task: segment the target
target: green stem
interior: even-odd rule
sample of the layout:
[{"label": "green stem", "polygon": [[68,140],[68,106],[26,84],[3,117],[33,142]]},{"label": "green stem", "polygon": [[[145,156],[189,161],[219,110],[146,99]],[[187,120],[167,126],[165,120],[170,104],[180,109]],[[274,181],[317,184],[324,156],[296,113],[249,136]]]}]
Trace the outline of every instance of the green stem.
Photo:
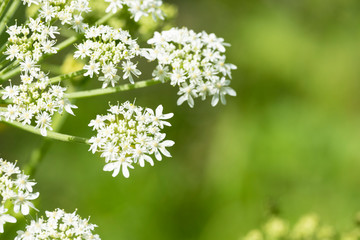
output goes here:
[{"label": "green stem", "polygon": [[2,16],[7,4],[8,4],[9,0],[3,0],[3,1],[0,6],[0,18],[1,20],[1,16]]},{"label": "green stem", "polygon": [[114,13],[110,12],[108,13],[96,22],[95,25],[100,25],[104,23],[108,20],[113,16],[114,16]]},{"label": "green stem", "polygon": [[15,67],[19,65],[19,61],[17,60],[14,61],[9,64],[3,69],[2,69],[0,73],[1,79],[2,80],[8,80],[4,77],[2,76],[8,75],[7,71],[10,69],[14,69]]},{"label": "green stem", "polygon": [[21,71],[20,67],[16,67],[18,68],[15,68],[5,73],[0,75],[0,82],[3,81],[5,81],[9,79],[17,74],[21,72]]},{"label": "green stem", "polygon": [[126,84],[114,87],[103,88],[84,91],[75,92],[73,93],[65,94],[65,97],[69,99],[73,99],[90,97],[103,95],[124,91],[131,90],[133,89],[142,88],[160,83],[162,83],[161,81],[155,80],[145,80],[143,81],[137,82],[134,84]]},{"label": "green stem", "polygon": [[[84,138],[60,133],[51,131],[47,131],[47,135],[46,137],[50,139],[62,141],[67,142],[75,142],[80,143],[89,144],[88,139]],[[8,124],[26,131],[42,136],[39,129],[29,125],[24,125],[21,123],[14,121],[8,121],[4,119],[1,119],[1,121]]]},{"label": "green stem", "polygon": [[5,51],[7,44],[5,43],[1,46],[0,51],[0,53],[3,53]]},{"label": "green stem", "polygon": [[76,41],[81,39],[83,36],[82,34],[78,34],[76,35],[71,37],[60,43],[55,46],[57,49],[58,47],[58,52],[59,52],[69,46],[76,42]]},{"label": "green stem", "polygon": [[[1,62],[0,65],[0,69],[1,69],[8,65],[9,63],[9,61],[7,60],[5,60]],[[0,53],[1,55],[1,51]]]},{"label": "green stem", "polygon": [[14,14],[18,7],[20,3],[20,0],[13,0],[13,1],[9,8],[6,12],[3,18],[0,22],[0,35],[2,34],[6,26],[6,22],[7,24],[8,22]]},{"label": "green stem", "polygon": [[49,83],[52,84],[60,82],[64,80],[70,79],[81,75],[87,71],[85,70],[81,70],[74,72],[70,73],[57,76],[49,79]]},{"label": "green stem", "polygon": [[[34,176],[35,173],[38,165],[39,165],[42,160],[53,143],[45,138],[38,148],[34,149],[30,155],[30,158],[26,165],[23,168],[26,174],[31,175],[29,176]],[[67,117],[67,115],[62,115],[58,114],[54,116],[52,124],[54,131],[59,131],[60,129],[63,125]]]}]

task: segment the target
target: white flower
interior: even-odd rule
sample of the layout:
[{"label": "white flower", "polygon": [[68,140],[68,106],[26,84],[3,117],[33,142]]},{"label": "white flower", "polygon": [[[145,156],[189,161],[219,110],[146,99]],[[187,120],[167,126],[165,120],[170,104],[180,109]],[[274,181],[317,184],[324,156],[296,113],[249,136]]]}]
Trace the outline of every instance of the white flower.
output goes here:
[{"label": "white flower", "polygon": [[127,61],[122,63],[123,73],[124,71],[123,79],[125,79],[129,78],[130,83],[134,84],[134,81],[132,77],[132,74],[137,77],[141,74],[140,70],[136,69],[136,65],[138,64],[134,64],[130,61]]},{"label": "white flower", "polygon": [[37,125],[36,124],[35,128],[40,128],[41,135],[46,136],[47,136],[47,129],[52,130],[51,123],[51,119],[48,113],[47,112],[43,112],[36,116],[36,121],[35,121]]},{"label": "white flower", "polygon": [[0,205],[0,233],[4,231],[3,227],[6,222],[14,223],[16,222],[16,218],[7,213],[8,209],[12,208],[15,213],[21,212],[24,216],[29,214],[30,208],[35,208],[31,201],[35,199],[39,196],[39,193],[33,193],[33,187],[36,183],[29,180],[29,176],[22,173],[18,167],[16,167],[16,163],[11,163],[4,160],[0,157],[0,198],[2,201]]},{"label": "white flower", "polygon": [[106,12],[110,12],[115,13],[119,10],[123,8],[124,5],[127,6],[132,16],[136,22],[143,16],[148,16],[150,13],[155,21],[157,18],[164,19],[163,13],[160,8],[162,4],[162,0],[105,0],[105,2],[109,2],[110,3],[106,10]]},{"label": "white flower", "polygon": [[84,69],[88,71],[85,74],[84,72],[84,76],[88,76],[93,77],[94,72],[95,74],[99,74],[100,67],[100,63],[98,62],[90,62],[89,65],[85,65],[84,68]]},{"label": "white flower", "polygon": [[163,125],[170,126],[172,125],[168,122],[166,121],[162,121],[164,120],[172,118],[174,114],[173,113],[163,114],[163,107],[164,106],[160,105],[156,108],[155,113],[155,115],[153,110],[148,108],[147,110],[150,114],[151,118],[151,121],[154,123],[152,124],[159,126],[161,129],[165,126]]},{"label": "white flower", "polygon": [[14,223],[16,222],[16,218],[8,214],[4,214],[9,210],[4,207],[5,206],[0,206],[0,233],[3,233],[4,231],[4,224],[7,222]]},{"label": "white flower", "polygon": [[12,86],[10,85],[11,86],[6,86],[3,92],[2,93],[2,99],[5,100],[5,99],[10,98],[10,99],[15,97],[18,96],[19,92],[19,87],[16,85]]},{"label": "white flower", "polygon": [[220,98],[222,104],[226,104],[226,102],[225,95],[236,96],[236,92],[230,87],[227,86],[230,84],[230,81],[225,79],[223,76],[220,81],[216,82],[215,85],[213,92],[213,97],[211,102],[212,106],[218,105],[217,104]]},{"label": "white flower", "polygon": [[129,170],[134,168],[133,164],[138,163],[143,168],[147,161],[152,167],[155,163],[150,155],[154,154],[157,160],[161,160],[161,154],[170,157],[170,153],[165,148],[172,146],[175,142],[168,140],[163,141],[166,135],[159,132],[165,126],[172,126],[169,122],[164,120],[170,119],[173,115],[172,113],[164,114],[162,105],[158,106],[155,111],[151,109],[139,107],[128,102],[118,105],[110,106],[109,112],[106,116],[97,115],[95,119],[90,122],[89,126],[97,131],[97,135],[92,137],[89,141],[91,145],[89,151],[96,152],[100,152],[106,163],[103,170],[106,171],[113,171],[112,176],[117,176],[121,170],[123,176],[127,178],[130,175]]},{"label": "white flower", "polygon": [[226,103],[224,95],[236,96],[236,92],[229,86],[231,80],[222,80],[226,77],[231,78],[231,70],[236,69],[236,65],[225,63],[225,47],[230,45],[225,43],[223,38],[216,38],[215,34],[207,34],[206,32],[196,33],[185,28],[180,29],[176,28],[169,29],[171,30],[160,32],[155,32],[153,38],[149,39],[148,43],[153,45],[152,49],[144,49],[141,55],[151,61],[158,60],[158,65],[153,72],[153,76],[155,80],[159,80],[164,82],[170,80],[170,85],[179,87],[178,95],[180,95],[177,104],[179,105],[187,101],[190,107],[194,107],[194,98],[200,97],[203,101],[208,96],[212,96],[212,105],[215,106],[220,99],[223,104]]},{"label": "white flower", "polygon": [[109,84],[114,87],[118,82],[120,78],[118,74],[118,70],[120,64],[123,71],[123,79],[129,79],[130,83],[134,83],[133,79],[133,75],[137,77],[142,73],[138,70],[136,64],[131,61],[142,52],[139,47],[139,46],[135,40],[131,39],[130,34],[126,31],[119,29],[114,29],[108,26],[101,25],[96,27],[91,27],[85,30],[85,35],[86,41],[76,46],[78,50],[74,54],[74,58],[89,58],[89,64],[85,65],[84,69],[88,71],[83,75],[93,77],[94,74],[99,75],[98,80],[103,82],[102,88],[106,88]]},{"label": "white flower", "polygon": [[25,231],[18,231],[15,240],[24,240],[47,239],[73,239],[79,240],[83,239],[90,240],[100,240],[99,235],[91,233],[97,226],[94,224],[90,224],[87,219],[82,219],[78,214],[77,216],[76,211],[72,213],[67,213],[61,209],[57,209],[52,212],[46,211],[47,220],[42,217],[36,220],[32,220],[29,225],[27,225]]},{"label": "white flower", "polygon": [[14,212],[17,213],[18,213],[20,210],[23,215],[28,215],[30,211],[30,208],[37,210],[34,206],[32,202],[29,200],[33,200],[39,197],[39,193],[30,194],[29,192],[25,191],[26,192],[20,191],[19,191],[18,195],[14,200]]},{"label": "white flower", "polygon": [[183,95],[178,99],[177,104],[177,105],[181,105],[183,102],[187,101],[189,106],[192,108],[194,107],[194,99],[192,98],[196,98],[198,96],[197,94],[197,90],[196,90],[194,85],[193,84],[187,85],[185,82],[180,88],[178,93],[176,94],[181,95]]},{"label": "white flower", "polygon": [[150,147],[151,145],[151,153],[154,153],[157,160],[161,161],[162,159],[160,152],[165,156],[167,157],[171,157],[171,155],[166,148],[166,147],[170,147],[174,145],[175,143],[174,141],[168,140],[162,141],[166,136],[166,134],[156,134],[154,138],[151,142]]}]

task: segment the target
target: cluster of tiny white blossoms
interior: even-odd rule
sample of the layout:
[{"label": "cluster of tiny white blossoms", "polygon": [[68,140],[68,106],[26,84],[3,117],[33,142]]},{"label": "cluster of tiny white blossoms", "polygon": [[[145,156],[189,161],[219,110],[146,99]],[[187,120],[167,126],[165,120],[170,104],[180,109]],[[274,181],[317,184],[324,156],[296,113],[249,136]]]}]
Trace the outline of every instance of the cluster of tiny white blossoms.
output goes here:
[{"label": "cluster of tiny white blossoms", "polygon": [[108,115],[97,115],[95,119],[90,122],[89,126],[97,131],[97,135],[92,137],[89,141],[91,145],[90,149],[93,153],[97,152],[101,152],[101,157],[105,158],[106,165],[104,167],[103,171],[113,171],[112,177],[117,176],[121,168],[123,176],[129,178],[129,172],[128,168],[134,169],[133,163],[139,163],[140,167],[144,167],[146,162],[153,166],[154,162],[150,155],[154,154],[156,159],[162,161],[162,154],[167,157],[171,157],[170,153],[165,149],[174,145],[174,142],[170,140],[164,140],[167,134],[159,132],[166,126],[171,126],[169,122],[165,121],[173,116],[173,113],[164,114],[162,105],[157,106],[155,112],[149,108],[144,108],[134,105],[127,101],[120,105],[110,106]]},{"label": "cluster of tiny white blossoms", "polygon": [[164,18],[163,13],[161,9],[160,8],[162,4],[162,0],[105,0],[105,2],[109,2],[109,6],[107,7],[106,12],[110,12],[110,11],[114,13],[123,8],[123,6],[127,6],[132,16],[136,22],[143,16],[148,16],[150,13],[155,20],[159,18],[163,20]]},{"label": "cluster of tiny white blossoms", "polygon": [[30,180],[29,181],[29,176],[22,173],[15,163],[11,163],[7,161],[0,158],[0,196],[1,200],[0,207],[0,233],[4,233],[4,224],[7,222],[14,223],[16,222],[16,218],[7,213],[10,207],[13,207],[13,211],[16,213],[22,212],[20,213],[24,215],[28,215],[30,211],[30,207],[36,209],[31,201],[35,199],[39,196],[39,192],[33,193],[33,187],[36,183]]},{"label": "cluster of tiny white blossoms", "polygon": [[[76,46],[78,50],[74,53],[74,57],[82,59],[88,57],[90,58],[89,63],[83,67],[88,71],[84,73],[84,76],[89,76],[93,78],[94,74],[100,75],[99,80],[103,82],[102,88],[106,88],[110,83],[113,87],[117,83],[120,77],[118,75],[118,69],[122,69],[123,73],[122,79],[129,79],[130,83],[134,83],[132,74],[137,77],[142,73],[137,68],[137,64],[133,63],[131,60],[140,54],[140,50],[139,46],[135,40],[133,40],[128,32],[120,29],[114,29],[108,26],[101,25],[96,27],[91,27],[85,31],[85,38],[88,40]],[[121,63],[121,67],[117,66]]]},{"label": "cluster of tiny white blossoms", "polygon": [[72,28],[78,32],[83,32],[88,25],[83,22],[84,18],[81,14],[90,12],[91,10],[89,6],[89,0],[23,0],[23,3],[29,5],[34,4],[39,5],[39,13],[38,18],[40,18],[46,22],[53,22],[59,18],[61,24],[64,25],[66,24],[72,26]]},{"label": "cluster of tiny white blossoms", "polygon": [[56,239],[93,240],[100,240],[99,235],[91,233],[97,226],[94,224],[90,224],[88,219],[84,219],[80,218],[80,216],[76,214],[76,211],[72,213],[67,213],[60,209],[57,209],[52,212],[46,210],[46,215],[47,219],[40,218],[36,220],[32,220],[29,225],[26,226],[26,231],[17,231],[18,235],[14,240]]},{"label": "cluster of tiny white blossoms", "polygon": [[9,99],[12,104],[7,105],[6,111],[0,112],[0,116],[4,117],[8,121],[16,121],[20,122],[24,125],[29,125],[36,124],[35,128],[39,128],[42,135],[47,137],[47,129],[52,130],[51,124],[53,115],[57,112],[61,114],[64,110],[73,115],[74,115],[72,108],[78,108],[74,105],[72,105],[68,99],[64,98],[64,93],[66,89],[58,85],[53,85],[49,84],[49,79],[47,75],[38,68],[31,70],[31,73],[26,71],[21,74],[21,84],[17,85],[12,85],[10,80],[10,85],[5,87],[2,93],[2,100]]},{"label": "cluster of tiny white blossoms", "polygon": [[44,54],[53,54],[57,53],[57,48],[54,46],[56,42],[56,34],[59,34],[59,29],[55,26],[48,26],[42,22],[38,19],[29,18],[29,22],[23,25],[17,26],[17,24],[10,26],[7,30],[8,35],[9,33],[7,48],[3,55],[7,55],[6,60],[12,60],[16,59],[21,63],[24,70],[30,71],[31,69],[39,60]]},{"label": "cluster of tiny white blossoms", "polygon": [[154,79],[164,81],[170,79],[170,84],[174,86],[179,86],[179,90],[178,95],[181,95],[177,102],[178,106],[187,100],[190,107],[194,107],[194,98],[201,97],[203,101],[208,96],[212,96],[211,105],[216,106],[220,99],[223,104],[226,104],[225,95],[235,96],[236,92],[229,87],[231,76],[231,70],[237,67],[232,64],[226,63],[225,48],[228,44],[224,43],[222,38],[218,38],[213,34],[207,34],[206,32],[196,33],[186,28],[173,28],[169,30],[161,32],[155,32],[154,37],[148,40],[148,43],[153,45],[153,48],[147,50],[147,54],[143,55],[152,61],[157,59],[158,65],[153,73]]}]

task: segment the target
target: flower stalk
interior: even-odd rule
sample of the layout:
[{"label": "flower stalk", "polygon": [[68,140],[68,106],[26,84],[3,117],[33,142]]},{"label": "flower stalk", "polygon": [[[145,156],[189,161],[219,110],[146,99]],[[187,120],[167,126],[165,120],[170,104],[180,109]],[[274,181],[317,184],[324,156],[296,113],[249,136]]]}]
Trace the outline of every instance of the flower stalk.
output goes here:
[{"label": "flower stalk", "polygon": [[[80,137],[69,135],[51,131],[47,131],[47,135],[46,137],[50,139],[57,140],[65,142],[74,142],[78,143],[89,144],[88,139]],[[4,119],[1,119],[1,121],[7,124],[18,128],[35,134],[40,135],[42,135],[41,134],[40,130],[32,126],[28,125],[24,125],[18,122],[14,121],[8,121]]]},{"label": "flower stalk", "polygon": [[105,95],[118,92],[130,90],[135,89],[142,88],[157,84],[162,83],[161,81],[152,79],[150,80],[146,80],[134,83],[135,84],[126,84],[114,87],[101,88],[97,89],[82,91],[66,94],[65,95],[66,98],[71,99],[75,99],[91,97]]},{"label": "flower stalk", "polygon": [[11,18],[12,17],[19,6],[20,4],[20,0],[13,0],[9,8],[6,12],[4,16],[0,22],[0,35],[2,34],[5,29],[6,25]]}]

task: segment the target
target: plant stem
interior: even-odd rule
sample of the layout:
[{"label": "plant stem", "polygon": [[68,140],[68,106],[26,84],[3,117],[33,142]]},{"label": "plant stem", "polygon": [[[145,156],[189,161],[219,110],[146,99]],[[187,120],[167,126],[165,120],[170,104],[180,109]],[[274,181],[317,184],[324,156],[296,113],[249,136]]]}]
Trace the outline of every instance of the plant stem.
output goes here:
[{"label": "plant stem", "polygon": [[96,22],[95,25],[100,25],[104,23],[108,20],[113,16],[115,15],[114,13],[110,12],[108,13]]},{"label": "plant stem", "polygon": [[90,97],[104,95],[118,92],[130,90],[140,88],[142,88],[160,83],[162,83],[161,81],[150,79],[152,80],[146,80],[138,82],[134,84],[126,84],[114,87],[103,88],[90,90],[82,91],[66,94],[65,95],[66,98],[70,99],[74,99]]},{"label": "plant stem", "polygon": [[15,66],[18,66],[19,62],[20,61],[16,60],[14,61],[9,64],[2,70],[1,69],[0,75],[2,80],[8,80],[4,77],[2,76],[6,75],[8,74],[6,72],[10,69],[14,69]]},{"label": "plant stem", "polygon": [[85,70],[80,70],[78,71],[77,71],[70,73],[57,76],[49,79],[49,83],[52,84],[60,82],[64,80],[73,78],[81,75],[87,71]]},{"label": "plant stem", "polygon": [[6,12],[3,18],[0,22],[0,35],[2,34],[5,28],[6,24],[14,14],[18,7],[20,3],[20,0],[13,0],[13,1],[9,8]]},{"label": "plant stem", "polygon": [[[47,135],[46,137],[50,139],[62,141],[67,142],[75,142],[80,143],[89,144],[88,139],[84,138],[60,133],[51,131],[47,131]],[[8,121],[4,119],[1,119],[1,121],[8,124],[26,131],[42,136],[39,129],[36,129],[35,127],[28,125],[24,125],[21,123],[14,121]]]},{"label": "plant stem", "polygon": [[[40,146],[33,150],[30,156],[30,158],[26,165],[23,168],[26,174],[31,175],[29,176],[34,176],[35,173],[38,165],[39,165],[42,160],[53,143],[47,139],[44,139]],[[67,117],[67,115],[60,115],[58,114],[54,116],[52,126],[54,130],[55,131],[59,131],[62,126],[64,123]]]},{"label": "plant stem", "polygon": [[3,1],[0,6],[0,20],[2,16],[7,4],[8,4],[9,0],[3,0]]}]

